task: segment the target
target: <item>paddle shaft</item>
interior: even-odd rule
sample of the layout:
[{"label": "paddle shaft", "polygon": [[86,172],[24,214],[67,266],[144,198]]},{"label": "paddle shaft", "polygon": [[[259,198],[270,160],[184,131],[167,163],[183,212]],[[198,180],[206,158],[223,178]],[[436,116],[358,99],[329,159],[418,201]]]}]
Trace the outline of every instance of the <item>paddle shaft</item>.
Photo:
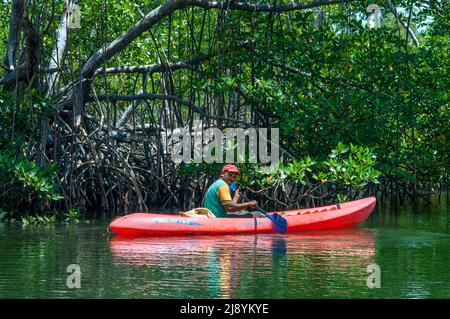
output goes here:
[{"label": "paddle shaft", "polygon": [[[274,213],[271,215],[259,206],[256,206],[256,209],[263,213],[266,217],[270,219],[272,223],[272,229],[276,232],[282,234],[286,233],[287,227],[287,220],[280,215],[276,213]],[[243,194],[243,198],[248,201],[250,200],[244,195]]]},{"label": "paddle shaft", "polygon": [[261,212],[266,215],[268,215],[268,211],[267,213],[265,210],[258,206],[254,207]]},{"label": "paddle shaft", "polygon": [[[258,206],[255,207],[255,208],[267,216],[268,214],[268,212],[267,212],[260,207]],[[246,201],[250,201],[243,193],[242,196]],[[235,183],[235,187],[231,190],[238,190],[238,187]]]}]

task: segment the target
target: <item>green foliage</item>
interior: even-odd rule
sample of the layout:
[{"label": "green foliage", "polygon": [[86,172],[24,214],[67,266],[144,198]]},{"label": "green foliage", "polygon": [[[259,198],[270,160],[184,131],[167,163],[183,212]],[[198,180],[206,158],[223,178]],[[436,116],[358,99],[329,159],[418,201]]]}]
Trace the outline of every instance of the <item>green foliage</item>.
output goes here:
[{"label": "green foliage", "polygon": [[7,217],[9,214],[9,213],[1,208],[0,209],[0,222],[7,218]]},{"label": "green foliage", "polygon": [[69,209],[65,215],[65,220],[63,220],[67,223],[77,224],[81,222],[80,219],[81,213],[81,209],[78,207],[74,207],[70,209]]},{"label": "green foliage", "polygon": [[41,199],[45,202],[50,201],[54,201],[64,198],[57,193],[57,186],[55,173],[58,167],[57,163],[50,164],[40,169],[36,168],[36,163],[33,161],[20,160],[14,167],[14,174],[18,185],[19,183],[19,188],[23,190],[29,196],[35,196]]},{"label": "green foliage", "polygon": [[[282,146],[299,159],[310,156],[319,161],[326,160],[331,149],[339,143],[367,146],[377,151],[378,169],[383,173],[383,177],[409,184],[417,182],[419,186],[442,181],[450,165],[448,157],[450,150],[449,116],[450,112],[448,101],[449,83],[446,75],[449,71],[448,21],[442,21],[442,17],[450,14],[448,1],[429,5],[422,3],[414,7],[411,26],[427,23],[427,27],[415,32],[419,36],[420,46],[415,47],[410,38],[407,43],[404,29],[397,30],[399,26],[387,8],[383,15],[382,28],[370,30],[364,25],[364,5],[350,4],[350,12],[339,6],[322,10],[326,20],[322,26],[315,26],[315,15],[311,12],[293,12],[286,21],[283,16],[274,19],[269,42],[265,31],[257,32],[254,38],[255,51],[248,57],[257,62],[245,64],[242,56],[225,61],[230,68],[239,63],[244,71],[237,77],[247,94],[245,102],[258,109],[261,114],[276,119],[275,124],[280,127]],[[358,154],[352,154],[344,163],[337,158],[328,159],[329,168],[342,186],[364,185],[364,180],[373,178],[371,171],[359,163]],[[254,20],[255,30],[267,30],[267,17],[259,14]],[[365,169],[361,179],[355,177],[352,171]],[[400,0],[396,5],[405,8],[408,3]],[[253,66],[251,72],[246,72],[249,66]],[[330,179],[322,173],[321,178]]]},{"label": "green foliage", "polygon": [[359,147],[352,144],[348,147],[341,143],[339,143],[336,149],[333,149],[327,160],[322,163],[328,169],[327,180],[332,183],[356,189],[364,187],[370,182],[379,183],[378,178],[381,173],[374,168],[376,156],[371,151],[369,148]]},{"label": "green foliage", "polygon": [[23,153],[24,142],[30,140],[37,140],[39,137],[39,131],[38,126],[41,119],[49,117],[52,113],[52,106],[51,102],[39,96],[38,92],[33,89],[27,91],[25,100],[16,102],[8,91],[4,91],[0,86],[0,149],[12,150],[18,153]]},{"label": "green foliage", "polygon": [[[28,151],[25,141],[38,139],[38,131],[35,125],[41,118],[49,116],[49,103],[39,98],[34,91],[30,92],[30,99],[34,102],[27,102],[23,105],[17,105],[6,92],[0,90],[0,206],[11,211],[17,211],[19,215],[31,209],[43,214],[49,210],[51,202],[63,199],[59,192],[59,186],[56,174],[58,167],[58,163],[52,163],[39,167],[31,156],[27,155]],[[51,216],[48,221],[47,217],[43,216],[45,222],[52,222]],[[33,218],[29,216],[28,224]],[[37,222],[42,222],[38,218]]]},{"label": "green foliage", "polygon": [[53,163],[41,168],[37,167],[35,162],[29,160],[25,157],[12,154],[4,151],[0,151],[0,191],[2,195],[2,200],[3,204],[10,208],[17,207],[32,207],[38,200],[43,207],[49,207],[50,202],[62,199],[58,191],[58,184],[56,176],[56,172],[58,168],[58,163]]},{"label": "green foliage", "polygon": [[21,221],[23,226],[32,225],[52,225],[56,224],[56,219],[57,221],[56,215],[48,215],[50,216],[45,215],[41,216],[42,215],[30,216],[32,215],[28,215],[23,217],[22,216]]},{"label": "green foliage", "polygon": [[[298,185],[306,191],[311,191],[323,185],[328,185],[328,192],[320,195],[334,197],[341,202],[349,199],[352,192],[356,194],[370,184],[379,183],[380,172],[374,167],[377,165],[375,153],[370,148],[351,144],[348,146],[339,142],[324,161],[320,161],[307,156],[299,160],[291,160],[284,162],[279,161],[276,165],[268,166],[257,164],[242,164],[238,166],[242,176],[237,177],[236,181],[241,185],[241,189],[251,189],[268,194],[272,194],[278,190],[283,190],[285,196],[289,196],[284,189],[290,189]],[[215,177],[219,176],[222,164],[189,163],[183,165],[180,171],[182,175],[191,178],[199,174],[205,174]]]},{"label": "green foliage", "polygon": [[257,183],[261,187],[276,187],[282,183],[288,182],[292,184],[299,183],[303,185],[312,184],[321,184],[328,183],[333,185],[349,187],[355,190],[360,189],[366,186],[370,183],[379,183],[378,178],[381,173],[375,169],[376,157],[370,149],[366,147],[357,146],[352,144],[348,147],[340,142],[335,149],[333,149],[327,160],[321,162],[314,160],[310,157],[306,157],[301,160],[294,160],[286,163],[280,162],[276,165],[268,167],[264,166],[258,166],[253,169],[251,178],[244,178],[241,180],[249,186],[253,183]]},{"label": "green foliage", "polygon": [[349,196],[346,194],[337,194],[336,197],[338,202],[342,203],[347,201],[349,200]]}]

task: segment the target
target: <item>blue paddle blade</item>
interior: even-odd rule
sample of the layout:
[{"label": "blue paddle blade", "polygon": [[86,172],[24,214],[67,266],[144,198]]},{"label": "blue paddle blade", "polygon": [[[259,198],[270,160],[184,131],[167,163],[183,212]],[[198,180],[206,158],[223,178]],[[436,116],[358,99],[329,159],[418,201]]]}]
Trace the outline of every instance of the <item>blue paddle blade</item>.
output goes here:
[{"label": "blue paddle blade", "polygon": [[272,222],[272,229],[276,232],[281,234],[285,234],[287,229],[287,220],[280,215],[276,213],[272,213],[274,214],[266,214],[266,215]]}]

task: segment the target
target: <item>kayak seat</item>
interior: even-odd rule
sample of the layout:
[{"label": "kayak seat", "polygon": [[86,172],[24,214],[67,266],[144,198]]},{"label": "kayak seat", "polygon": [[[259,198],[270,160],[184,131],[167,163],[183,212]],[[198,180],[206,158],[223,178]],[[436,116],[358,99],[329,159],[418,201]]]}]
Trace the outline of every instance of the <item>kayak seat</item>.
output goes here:
[{"label": "kayak seat", "polygon": [[186,217],[191,217],[210,218],[214,218],[216,217],[209,209],[201,207],[197,208],[195,208],[191,210],[184,212],[180,211],[179,214],[179,216]]}]

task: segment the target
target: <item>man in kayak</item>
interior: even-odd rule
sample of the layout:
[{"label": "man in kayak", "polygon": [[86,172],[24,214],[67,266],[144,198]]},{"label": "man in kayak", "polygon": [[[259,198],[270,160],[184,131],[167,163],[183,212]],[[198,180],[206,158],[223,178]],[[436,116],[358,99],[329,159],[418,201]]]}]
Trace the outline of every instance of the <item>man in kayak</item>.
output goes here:
[{"label": "man in kayak", "polygon": [[239,203],[238,202],[240,196],[237,188],[232,200],[230,186],[234,182],[235,178],[240,174],[237,167],[231,164],[224,166],[221,172],[221,178],[212,184],[208,189],[203,200],[203,207],[208,208],[215,216],[220,218],[227,217],[255,217],[253,213],[244,212],[244,214],[229,214],[226,212],[238,212],[247,208],[253,208],[257,206],[257,202],[254,200],[249,202]]}]

